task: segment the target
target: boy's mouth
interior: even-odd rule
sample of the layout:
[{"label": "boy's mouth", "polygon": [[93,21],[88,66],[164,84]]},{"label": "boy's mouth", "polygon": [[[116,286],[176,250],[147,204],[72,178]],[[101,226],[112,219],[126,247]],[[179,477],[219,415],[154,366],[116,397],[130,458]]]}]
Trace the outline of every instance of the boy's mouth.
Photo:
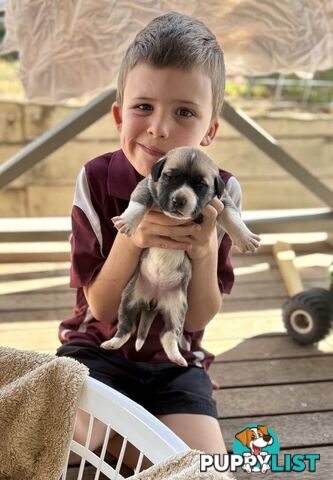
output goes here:
[{"label": "boy's mouth", "polygon": [[141,148],[147,153],[153,156],[159,158],[166,154],[165,153],[155,148],[151,147],[138,143],[139,147]]}]

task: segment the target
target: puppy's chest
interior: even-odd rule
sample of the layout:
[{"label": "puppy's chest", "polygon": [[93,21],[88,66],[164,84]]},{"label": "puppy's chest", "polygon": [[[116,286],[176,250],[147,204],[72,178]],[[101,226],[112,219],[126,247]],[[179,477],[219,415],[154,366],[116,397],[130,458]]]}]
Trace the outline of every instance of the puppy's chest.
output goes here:
[{"label": "puppy's chest", "polygon": [[186,276],[187,280],[191,274],[191,266],[189,258],[182,252],[171,250],[152,248],[144,251],[140,264],[135,286],[135,297],[142,298],[149,302],[153,299],[158,302],[166,299],[178,293],[185,288],[183,281]]},{"label": "puppy's chest", "polygon": [[140,267],[140,273],[153,284],[158,285],[176,284],[181,282],[184,275],[184,270],[186,263],[185,253],[181,251],[154,248],[150,248],[144,252]]}]

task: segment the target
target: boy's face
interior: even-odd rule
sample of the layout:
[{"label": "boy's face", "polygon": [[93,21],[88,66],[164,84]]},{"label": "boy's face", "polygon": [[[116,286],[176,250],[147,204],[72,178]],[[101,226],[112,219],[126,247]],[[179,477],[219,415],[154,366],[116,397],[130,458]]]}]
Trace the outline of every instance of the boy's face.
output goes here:
[{"label": "boy's face", "polygon": [[122,110],[117,104],[113,104],[113,113],[121,138],[121,146],[126,156],[133,166],[141,175],[146,176],[150,173],[152,167],[165,153],[174,148],[182,146],[196,147],[209,145],[215,136],[218,126],[217,121],[212,121],[212,97],[211,80],[201,69],[196,68],[188,72],[169,67],[158,69],[148,64],[138,64],[128,73],[124,90]]}]

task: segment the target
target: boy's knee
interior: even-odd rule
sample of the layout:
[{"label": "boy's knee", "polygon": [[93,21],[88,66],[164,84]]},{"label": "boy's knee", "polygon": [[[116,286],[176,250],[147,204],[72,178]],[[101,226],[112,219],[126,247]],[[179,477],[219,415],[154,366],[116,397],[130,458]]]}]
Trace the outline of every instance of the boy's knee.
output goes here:
[{"label": "boy's knee", "polygon": [[[73,438],[75,441],[82,445],[86,444],[89,426],[90,416],[89,414],[81,410],[79,410],[77,414]],[[93,451],[102,446],[105,436],[107,426],[95,418],[94,420],[88,448]]]}]

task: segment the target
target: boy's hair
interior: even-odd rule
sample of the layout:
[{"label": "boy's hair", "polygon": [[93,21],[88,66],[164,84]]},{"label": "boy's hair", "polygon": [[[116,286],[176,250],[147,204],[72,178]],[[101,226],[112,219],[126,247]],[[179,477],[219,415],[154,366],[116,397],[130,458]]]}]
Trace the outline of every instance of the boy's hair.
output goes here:
[{"label": "boy's hair", "polygon": [[213,109],[212,118],[215,119],[219,116],[223,103],[225,79],[225,71],[223,53],[214,35],[202,22],[192,17],[174,12],[154,18],[145,28],[138,33],[126,52],[121,64],[118,78],[117,97],[118,104],[122,106],[124,89],[127,75],[137,64],[146,63],[156,68],[173,67],[186,71],[199,67],[210,76],[212,87],[212,105]]}]

